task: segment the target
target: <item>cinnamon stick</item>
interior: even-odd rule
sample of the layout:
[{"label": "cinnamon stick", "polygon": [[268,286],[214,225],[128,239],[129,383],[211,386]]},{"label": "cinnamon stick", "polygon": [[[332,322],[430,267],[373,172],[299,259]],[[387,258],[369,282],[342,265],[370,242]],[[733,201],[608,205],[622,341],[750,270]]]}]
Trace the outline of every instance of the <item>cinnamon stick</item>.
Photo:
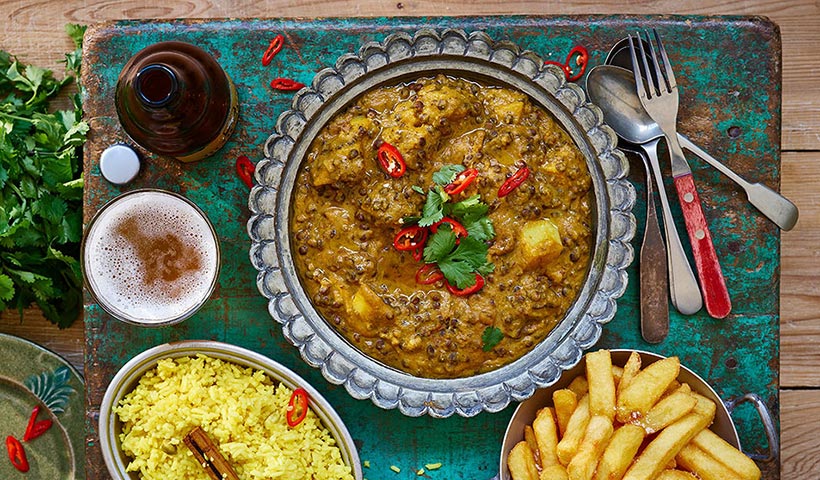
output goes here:
[{"label": "cinnamon stick", "polygon": [[187,435],[183,439],[184,444],[190,449],[194,456],[213,480],[239,480],[239,478],[233,469],[207,434],[201,427],[196,427]]}]

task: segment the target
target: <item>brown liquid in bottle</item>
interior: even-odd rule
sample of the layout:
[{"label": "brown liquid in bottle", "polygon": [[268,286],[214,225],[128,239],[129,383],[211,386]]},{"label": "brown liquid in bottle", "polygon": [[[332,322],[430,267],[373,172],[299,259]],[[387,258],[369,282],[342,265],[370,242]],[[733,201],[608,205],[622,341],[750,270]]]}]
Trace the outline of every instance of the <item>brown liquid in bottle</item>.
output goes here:
[{"label": "brown liquid in bottle", "polygon": [[238,113],[238,102],[235,88],[231,80],[213,57],[198,47],[182,42],[171,41],[154,44],[139,52],[130,59],[121,72],[116,91],[116,105],[119,118],[124,130],[137,144],[158,155],[173,157],[185,162],[200,160],[211,155],[224,145],[234,129]]}]

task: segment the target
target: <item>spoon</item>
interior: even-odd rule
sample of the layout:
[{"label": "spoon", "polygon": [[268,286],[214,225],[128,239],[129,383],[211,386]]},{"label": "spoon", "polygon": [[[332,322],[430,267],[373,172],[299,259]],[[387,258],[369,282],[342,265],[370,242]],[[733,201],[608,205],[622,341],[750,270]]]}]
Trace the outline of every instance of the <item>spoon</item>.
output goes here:
[{"label": "spoon", "polygon": [[[741,187],[746,194],[748,201],[769,219],[784,231],[792,230],[798,220],[799,212],[796,206],[789,200],[777,192],[762,184],[749,182],[722,163],[700,148],[679,132],[678,138],[682,147],[688,150],[725,175]],[[634,78],[631,73],[632,63],[628,45],[628,39],[624,39],[615,44],[606,57],[605,64],[611,68],[622,68],[628,70],[629,82],[631,82],[631,93],[635,96]],[[645,125],[655,124],[641,108],[640,111],[634,113],[638,122]],[[639,102],[636,96],[634,102]]]},{"label": "spoon", "polygon": [[666,295],[668,288],[668,267],[664,259],[666,251],[661,233],[655,204],[653,186],[653,178],[647,156],[640,147],[620,141],[618,146],[622,150],[632,152],[641,158],[645,172],[647,200],[646,221],[640,253],[639,265],[640,269],[640,323],[642,336],[647,343],[654,344],[662,342],[669,333],[669,313]]},{"label": "spoon", "polygon": [[632,73],[620,68],[605,65],[593,68],[588,74],[586,81],[587,92],[591,101],[600,107],[603,112],[606,123],[613,128],[619,137],[631,143],[639,145],[646,153],[658,186],[658,192],[662,207],[664,228],[666,235],[668,272],[671,302],[680,313],[688,315],[696,313],[702,308],[703,302],[698,285],[679,238],[663,183],[663,178],[658,159],[657,146],[663,134],[653,121],[643,121],[644,117],[648,118],[635,93],[634,79],[631,85],[623,80],[621,72]]}]

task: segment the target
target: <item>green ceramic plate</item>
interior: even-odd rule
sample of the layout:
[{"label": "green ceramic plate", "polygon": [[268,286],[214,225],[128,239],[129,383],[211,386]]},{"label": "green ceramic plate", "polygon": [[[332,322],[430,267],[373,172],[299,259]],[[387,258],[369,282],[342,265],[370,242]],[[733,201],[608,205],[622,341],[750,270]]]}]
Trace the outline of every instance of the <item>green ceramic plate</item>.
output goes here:
[{"label": "green ceramic plate", "polygon": [[[11,480],[51,479],[56,480],[85,479],[84,460],[84,388],[83,379],[73,367],[54,353],[24,339],[0,333],[0,439],[3,443],[3,451],[0,455],[0,479]],[[38,404],[42,406],[37,420],[49,418],[54,422],[52,427],[41,436],[23,444],[30,467],[28,473],[21,473],[12,466],[5,447],[5,439],[10,435],[22,441],[32,409]]]}]

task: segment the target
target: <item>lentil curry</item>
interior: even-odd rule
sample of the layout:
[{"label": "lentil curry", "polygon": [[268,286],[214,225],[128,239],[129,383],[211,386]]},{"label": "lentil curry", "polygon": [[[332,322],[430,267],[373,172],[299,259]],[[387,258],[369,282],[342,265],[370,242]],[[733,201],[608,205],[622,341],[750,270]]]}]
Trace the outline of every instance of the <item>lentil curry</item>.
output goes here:
[{"label": "lentil curry", "polygon": [[[567,313],[581,288],[588,269],[592,239],[592,184],[584,156],[552,116],[521,92],[441,75],[369,91],[327,124],[315,139],[297,178],[293,198],[290,230],[296,268],[304,287],[318,312],[357,348],[378,361],[415,376],[434,378],[459,378],[489,371],[518,359],[544,338]],[[452,285],[433,265],[426,266],[427,249],[399,248],[397,233],[409,225],[431,235],[431,228],[412,225],[427,213],[431,195],[451,204],[468,199],[483,206],[490,234],[468,243],[470,232],[454,235],[455,243],[479,244],[486,256],[486,263],[467,274],[472,278],[463,289]],[[464,189],[436,186],[436,174],[451,169],[455,173],[476,170]]]}]

